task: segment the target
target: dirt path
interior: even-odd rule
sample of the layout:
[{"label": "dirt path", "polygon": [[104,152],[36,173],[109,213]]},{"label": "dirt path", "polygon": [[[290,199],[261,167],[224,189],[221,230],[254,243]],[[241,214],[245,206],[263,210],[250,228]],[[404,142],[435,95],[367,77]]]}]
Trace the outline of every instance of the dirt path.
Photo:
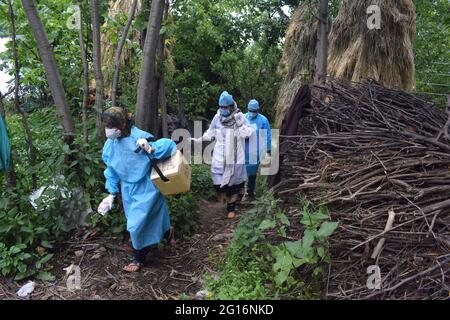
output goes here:
[{"label": "dirt path", "polygon": [[[122,267],[127,264],[132,256],[129,247],[118,240],[113,238],[95,238],[88,240],[69,241],[66,247],[55,254],[57,262],[51,272],[57,279],[52,283],[37,281],[37,286],[30,299],[178,299],[182,293],[192,297],[202,288],[203,275],[207,272],[212,272],[212,263],[223,255],[224,249],[231,238],[238,219],[231,221],[227,219],[222,205],[216,202],[208,202],[200,199],[199,221],[197,232],[188,239],[178,239],[177,248],[173,253],[167,246],[163,247],[156,247],[148,256],[146,266],[138,273],[129,274],[122,271]],[[63,269],[72,264],[79,266],[81,278],[81,290],[69,291],[67,287],[67,278]],[[0,283],[0,299],[17,299],[15,293],[19,288],[17,283],[9,279],[2,279]]]}]

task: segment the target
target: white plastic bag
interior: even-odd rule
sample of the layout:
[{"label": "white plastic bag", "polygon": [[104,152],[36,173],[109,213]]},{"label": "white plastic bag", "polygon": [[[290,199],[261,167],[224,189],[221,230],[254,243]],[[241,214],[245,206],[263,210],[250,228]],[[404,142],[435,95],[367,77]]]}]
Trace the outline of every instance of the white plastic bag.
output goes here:
[{"label": "white plastic bag", "polygon": [[28,282],[28,283],[23,286],[18,290],[17,295],[20,297],[26,297],[34,291],[35,287],[35,282],[31,281]]}]

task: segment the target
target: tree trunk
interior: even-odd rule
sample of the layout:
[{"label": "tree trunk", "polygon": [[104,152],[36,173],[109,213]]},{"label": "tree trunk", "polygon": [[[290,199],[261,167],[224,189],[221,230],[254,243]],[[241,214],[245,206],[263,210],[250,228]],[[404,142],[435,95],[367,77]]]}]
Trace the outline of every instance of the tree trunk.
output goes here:
[{"label": "tree trunk", "polygon": [[143,59],[141,66],[139,83],[138,85],[136,114],[136,122],[137,126],[146,131],[154,132],[154,125],[151,124],[155,121],[150,117],[155,115],[157,106],[154,102],[158,100],[151,96],[152,94],[152,87],[155,77],[155,63],[156,53],[159,41],[159,34],[165,5],[164,0],[153,0],[152,2],[147,29],[147,33],[144,46]]},{"label": "tree trunk", "polygon": [[130,10],[128,14],[129,17],[127,23],[124,28],[121,38],[119,42],[115,53],[114,66],[114,74],[112,88],[112,92],[111,96],[112,106],[116,106],[117,87],[118,85],[119,79],[120,61],[122,50],[126,41],[128,33],[135,15],[138,0],[134,0],[131,6]]},{"label": "tree trunk", "polygon": [[[14,104],[17,111],[22,117],[22,121],[26,136],[26,141],[28,146],[28,150],[30,162],[30,166],[31,166],[33,170],[37,163],[36,154],[36,150],[33,143],[32,133],[31,132],[28,121],[28,117],[25,111],[21,108],[19,98],[20,74],[20,69],[17,50],[16,32],[15,21],[15,13],[14,13],[11,0],[8,0],[8,9],[10,17],[11,27],[11,34],[13,47],[14,73],[15,80],[14,91]],[[32,181],[32,186],[33,190],[37,188],[37,176],[34,170],[31,175]]]},{"label": "tree trunk", "polygon": [[[166,89],[165,84],[165,69],[164,65],[165,59],[165,35],[161,33],[159,42],[158,53],[158,104],[161,109],[161,122],[162,136],[166,138],[168,137],[167,109]],[[165,4],[165,8],[164,12],[163,21],[166,21],[168,17],[170,3],[166,0]],[[159,133],[159,128],[157,128],[157,129]],[[159,126],[159,122],[157,125]]]},{"label": "tree trunk", "polygon": [[328,0],[320,0],[319,9],[319,20],[318,37],[316,61],[316,72],[314,81],[317,83],[324,83],[326,78],[327,72],[328,46],[328,33],[329,29],[328,16]]},{"label": "tree trunk", "polygon": [[167,114],[167,102],[166,95],[165,80],[163,75],[160,80],[159,89],[159,103],[161,107],[161,117],[162,135],[165,139],[169,137],[168,129]]},{"label": "tree trunk", "polygon": [[83,67],[83,93],[82,112],[83,134],[83,143],[86,144],[88,143],[88,139],[87,116],[87,110],[89,98],[89,69],[88,65],[86,47],[83,34],[82,21],[82,10],[81,3],[77,1],[77,5],[79,9],[79,23],[78,27],[79,31],[79,41],[81,54],[81,58]]},{"label": "tree trunk", "polygon": [[187,129],[188,127],[188,123],[185,114],[185,109],[184,98],[183,93],[181,88],[180,88],[175,91],[177,91],[178,107],[178,118],[180,122],[180,127],[183,128]]},{"label": "tree trunk", "polygon": [[48,38],[39,16],[38,12],[33,0],[22,0],[22,4],[23,6],[38,47],[39,53],[43,63],[51,92],[53,96],[54,102],[59,112],[62,125],[65,131],[65,142],[70,145],[72,144],[74,137],[75,129],[74,124],[67,101],[65,93],[59,73],[56,64],[52,48],[48,40]]},{"label": "tree trunk", "polygon": [[100,30],[99,11],[98,0],[90,0],[89,5],[91,19],[92,29],[93,53],[93,62],[95,81],[96,90],[95,99],[95,119],[97,131],[97,136],[101,137],[105,137],[104,128],[102,123],[101,116],[103,111],[104,91],[104,83],[102,71],[101,66],[101,53]]}]

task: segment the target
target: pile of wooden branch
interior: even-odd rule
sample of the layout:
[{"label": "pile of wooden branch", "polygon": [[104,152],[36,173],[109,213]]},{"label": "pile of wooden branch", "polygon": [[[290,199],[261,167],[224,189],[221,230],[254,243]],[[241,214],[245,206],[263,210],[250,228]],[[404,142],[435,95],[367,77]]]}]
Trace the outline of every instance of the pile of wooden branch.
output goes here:
[{"label": "pile of wooden branch", "polygon": [[[446,113],[430,103],[410,94],[385,88],[371,81],[363,84],[352,84],[338,80],[332,80],[325,86],[314,86],[310,108],[305,110],[300,125],[298,136],[281,137],[281,143],[286,151],[281,164],[281,181],[273,190],[289,204],[305,196],[317,207],[324,205],[328,208],[334,221],[340,221],[339,226],[330,239],[332,262],[327,283],[327,298],[332,299],[440,299],[449,297],[450,283],[450,142],[447,137]],[[381,274],[381,288],[377,289],[377,266]]]}]

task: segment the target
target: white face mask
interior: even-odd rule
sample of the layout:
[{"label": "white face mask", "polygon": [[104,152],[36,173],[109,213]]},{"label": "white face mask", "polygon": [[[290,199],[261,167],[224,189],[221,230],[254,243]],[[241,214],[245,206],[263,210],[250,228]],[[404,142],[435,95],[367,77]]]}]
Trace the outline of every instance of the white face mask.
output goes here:
[{"label": "white face mask", "polygon": [[106,137],[113,140],[119,138],[121,134],[121,131],[119,129],[113,128],[111,129],[105,128],[105,131]]}]

